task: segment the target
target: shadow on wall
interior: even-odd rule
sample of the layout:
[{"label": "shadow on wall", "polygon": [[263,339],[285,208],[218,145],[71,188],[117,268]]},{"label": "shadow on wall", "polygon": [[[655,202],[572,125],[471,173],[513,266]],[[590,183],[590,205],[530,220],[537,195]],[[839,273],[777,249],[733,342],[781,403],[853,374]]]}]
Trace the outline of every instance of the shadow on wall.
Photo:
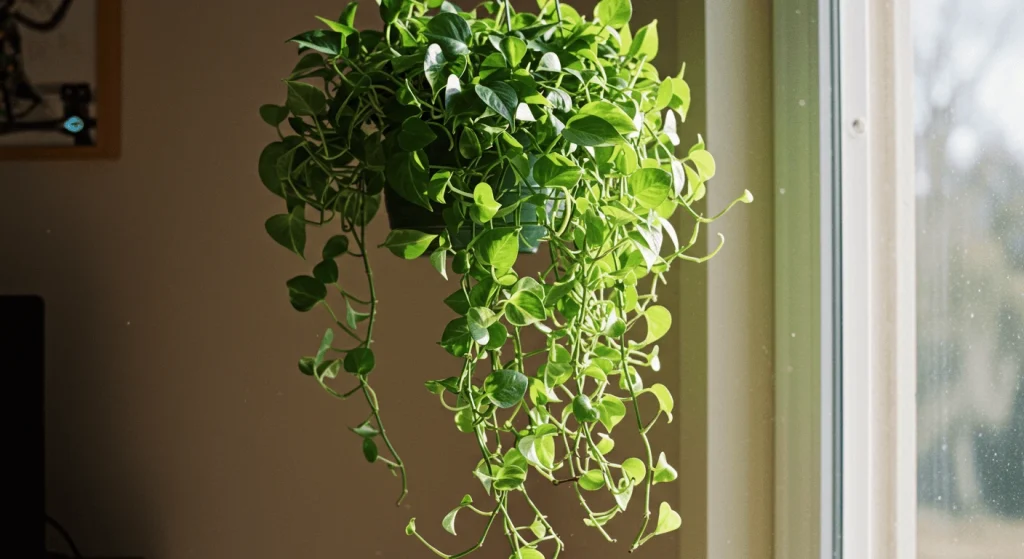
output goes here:
[{"label": "shadow on wall", "polygon": [[[77,212],[56,213],[48,196],[39,196],[39,188],[51,188],[31,180],[20,180],[18,173],[4,173],[2,217],[5,241],[0,242],[0,294],[39,294],[46,302],[46,330],[45,435],[47,513],[65,526],[83,553],[102,549],[106,553],[133,555],[157,538],[150,484],[128,457],[122,436],[129,417],[118,402],[116,377],[90,375],[98,366],[112,372],[120,367],[106,332],[104,300],[113,284],[91,258],[97,246],[90,236],[79,234],[94,227],[87,218]],[[50,528],[47,532],[47,548],[69,553],[63,538]],[[82,437],[83,432],[103,435]]]}]

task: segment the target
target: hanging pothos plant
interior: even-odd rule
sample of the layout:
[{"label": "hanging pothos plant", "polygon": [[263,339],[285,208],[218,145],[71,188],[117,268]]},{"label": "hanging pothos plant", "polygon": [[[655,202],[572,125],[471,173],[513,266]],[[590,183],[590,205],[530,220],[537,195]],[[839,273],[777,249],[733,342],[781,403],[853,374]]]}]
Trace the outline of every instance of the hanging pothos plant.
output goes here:
[{"label": "hanging pothos plant", "polygon": [[[714,160],[700,139],[680,158],[677,123],[685,119],[691,94],[682,74],[662,78],[652,64],[659,50],[656,21],[630,32],[631,0],[602,0],[591,19],[557,0],[540,0],[538,13],[515,13],[507,1],[491,0],[468,12],[440,0],[378,0],[384,31],[354,29],[356,5],[351,3],[336,20],[319,18],[326,27],[292,38],[304,54],[286,81],[286,105],[264,105],[259,112],[281,135],[260,156],[259,173],[267,189],[284,199],[287,211],[266,221],[267,232],[277,242],[304,258],[313,258],[306,245],[306,227],[340,223],[340,231],[325,243],[311,272],[287,281],[292,306],[301,312],[325,308],[337,325],[326,331],[316,354],[299,360],[299,369],[340,400],[359,394],[371,410],[366,421],[352,428],[368,461],[385,465],[401,477],[400,502],[407,492],[406,468],[385,430],[370,379],[374,369],[373,330],[379,312],[366,228],[385,201],[392,229],[382,245],[405,260],[424,256],[456,289],[444,300],[456,316],[436,322],[441,348],[462,361],[449,378],[426,381],[426,387],[454,417],[454,426],[479,447],[481,459],[464,470],[479,479],[490,498],[485,506],[465,496],[441,523],[451,534],[460,509],[487,517],[486,528],[474,547],[451,556],[425,541],[411,520],[406,530],[440,557],[462,557],[481,547],[496,522],[517,559],[556,557],[565,546],[552,521],[539,510],[523,483],[531,474],[571,488],[586,523],[613,542],[606,525],[629,506],[643,508],[642,522],[630,536],[631,549],[680,526],[680,516],[666,503],[652,507],[652,485],[673,481],[677,473],[664,454],[653,449],[647,433],[658,420],[672,421],[673,395],[640,371],[660,369],[657,343],[671,327],[671,313],[658,303],[657,288],[677,261],[703,262],[714,255],[690,255],[703,226],[715,220],[694,209],[715,171]],[[611,433],[629,414],[645,451],[638,457],[618,457]],[[520,253],[536,252],[544,245],[547,268],[537,275],[519,275],[515,266]],[[356,289],[339,282],[339,263],[363,269],[369,287]],[[528,526],[516,525],[509,513],[512,507],[530,509],[536,519]],[[587,497],[598,490],[611,493],[610,508],[595,510]],[[528,347],[521,334],[526,328],[543,332],[543,346]],[[331,386],[341,376],[356,383],[347,391]],[[680,239],[671,219],[683,224],[686,234]],[[745,191],[732,205],[753,200]]]}]

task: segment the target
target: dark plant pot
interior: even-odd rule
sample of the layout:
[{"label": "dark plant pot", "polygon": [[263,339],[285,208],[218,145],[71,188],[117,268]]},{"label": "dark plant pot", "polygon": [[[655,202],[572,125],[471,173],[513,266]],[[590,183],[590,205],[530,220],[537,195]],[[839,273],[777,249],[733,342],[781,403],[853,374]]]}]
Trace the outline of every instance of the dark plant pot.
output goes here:
[{"label": "dark plant pot", "polygon": [[[385,207],[391,229],[414,229],[430,234],[440,234],[445,231],[446,227],[442,212],[449,206],[436,204],[432,212],[404,198],[385,183],[384,188]],[[529,254],[536,253],[546,232],[545,228],[537,224],[537,205],[525,201],[520,207],[520,217],[519,222],[522,227],[519,239],[519,253]],[[520,182],[516,188],[516,179],[514,173],[506,172],[499,182],[498,189],[504,193],[496,199],[504,206],[509,206],[517,202],[520,196],[524,194],[528,196],[541,193],[551,194],[550,190],[539,187],[531,178],[526,183]],[[449,145],[441,141],[435,141],[425,149],[429,162],[454,167],[460,164],[458,157]],[[464,248],[473,238],[471,228],[465,228],[452,237],[452,242],[455,249]],[[510,215],[495,222],[495,225],[512,225],[516,223],[514,216]],[[542,209],[543,213],[550,215],[555,211],[555,204],[551,201],[547,201]]]},{"label": "dark plant pot", "polygon": [[[439,206],[430,211],[407,200],[389,187],[385,185],[384,194],[385,208],[387,212],[390,229],[411,229],[433,234],[441,234],[446,228],[442,213],[447,206]],[[546,231],[542,226],[529,224],[537,221],[531,221],[523,224],[523,229],[519,239],[519,253],[524,254],[533,254],[538,252],[541,239]],[[452,240],[455,249],[464,248],[472,238],[472,232],[468,229],[463,229]],[[524,215],[535,215],[536,206],[525,202],[522,206]],[[501,203],[513,203],[514,199],[510,201],[504,196]],[[549,212],[553,209],[549,207],[545,211]],[[508,225],[515,224],[510,219]]]}]

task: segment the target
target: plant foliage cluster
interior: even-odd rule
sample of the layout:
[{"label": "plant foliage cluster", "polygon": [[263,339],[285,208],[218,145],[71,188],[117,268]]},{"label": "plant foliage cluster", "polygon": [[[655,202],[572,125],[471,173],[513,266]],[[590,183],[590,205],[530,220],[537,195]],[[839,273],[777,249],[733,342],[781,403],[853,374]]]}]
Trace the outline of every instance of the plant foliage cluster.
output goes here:
[{"label": "plant foliage cluster", "polygon": [[[480,448],[480,462],[467,466],[491,498],[480,507],[467,495],[442,522],[453,535],[459,511],[486,516],[486,528],[475,546],[449,555],[424,540],[411,520],[406,530],[442,557],[462,557],[479,548],[497,523],[516,559],[557,558],[565,543],[523,484],[536,475],[556,485],[569,484],[587,525],[614,541],[605,526],[630,505],[643,509],[642,520],[631,537],[631,549],[680,526],[680,516],[664,501],[654,511],[651,487],[676,479],[674,466],[652,448],[648,433],[659,420],[671,421],[675,401],[669,390],[643,371],[659,371],[658,345],[671,327],[671,313],[658,303],[658,290],[671,266],[680,261],[702,262],[714,255],[689,255],[710,218],[695,209],[715,171],[715,161],[700,139],[680,157],[677,124],[685,120],[691,94],[682,74],[662,77],[653,66],[659,43],[656,21],[631,31],[631,0],[601,0],[591,18],[556,0],[539,0],[537,13],[514,12],[506,1],[488,1],[469,12],[441,0],[378,0],[384,31],[356,30],[354,2],[337,19],[319,18],[325,27],[293,37],[303,55],[286,81],[286,104],[261,106],[260,114],[281,136],[260,154],[259,175],[268,189],[284,200],[286,211],[267,220],[266,230],[276,242],[309,260],[306,229],[340,222],[340,231],[323,246],[310,273],[287,281],[291,303],[298,311],[326,308],[334,322],[315,355],[301,359],[299,368],[337,399],[360,395],[370,408],[366,422],[352,428],[368,461],[383,464],[402,477],[401,498],[407,493],[406,468],[386,433],[370,378],[376,362],[371,344],[378,307],[366,230],[383,201],[427,210],[437,223],[392,230],[382,245],[404,259],[424,257],[457,288],[444,300],[456,317],[439,326],[441,348],[462,362],[451,377],[427,381],[425,386],[454,417],[454,425]],[[641,456],[618,457],[612,433],[627,417],[644,444]],[[521,251],[533,251],[546,246],[547,269],[536,275],[520,275],[515,268]],[[339,261],[364,270],[369,287],[353,289],[339,281]],[[510,514],[512,507],[526,507],[536,519],[528,526],[517,525]],[[523,330],[543,332],[543,347],[525,347]],[[331,386],[341,376],[355,381],[346,393]],[[592,506],[594,492],[610,493],[606,507]],[[328,302],[328,291],[340,293],[343,309]],[[725,210],[752,199],[747,191]],[[684,224],[680,238],[672,219]]]}]

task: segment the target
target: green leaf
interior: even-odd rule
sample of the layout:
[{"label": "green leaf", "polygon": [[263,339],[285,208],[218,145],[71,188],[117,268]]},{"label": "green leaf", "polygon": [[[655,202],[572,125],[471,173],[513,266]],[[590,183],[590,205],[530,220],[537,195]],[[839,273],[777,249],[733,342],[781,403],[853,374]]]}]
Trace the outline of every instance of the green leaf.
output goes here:
[{"label": "green leaf", "polygon": [[644,314],[647,325],[647,334],[644,341],[640,346],[645,346],[658,340],[664,336],[671,328],[672,318],[670,311],[666,308],[658,304],[647,309]]},{"label": "green leaf", "polygon": [[464,43],[468,43],[471,37],[472,33],[470,26],[464,18],[456,14],[446,12],[442,12],[429,19],[426,28],[428,32],[434,35],[451,39]]},{"label": "green leaf", "polygon": [[537,294],[529,291],[518,291],[509,298],[505,309],[506,317],[510,323],[516,326],[526,326],[544,320],[547,316],[543,301]]},{"label": "green leaf", "polygon": [[342,35],[335,31],[318,30],[305,32],[291,38],[288,42],[294,42],[300,46],[300,50],[304,48],[331,55],[339,55],[343,39]]},{"label": "green leaf", "polygon": [[336,258],[346,253],[348,249],[349,243],[347,236],[343,235],[334,235],[325,244],[322,251],[322,257],[326,260]]},{"label": "green leaf", "polygon": [[673,192],[672,177],[669,173],[659,168],[643,168],[631,175],[628,180],[630,188],[637,202],[646,209],[655,209],[666,200]]},{"label": "green leaf", "polygon": [[599,414],[599,420],[609,433],[626,415],[626,410],[624,405],[619,398],[609,395],[604,395],[601,400],[600,403],[596,406]]},{"label": "green leaf", "polygon": [[365,422],[360,425],[354,428],[349,428],[352,432],[364,438],[372,438],[378,435],[379,431],[367,422]]},{"label": "green leaf", "polygon": [[636,58],[645,57],[647,62],[653,61],[658,53],[659,45],[657,26],[657,19],[649,24],[638,30],[632,41],[629,51],[629,56]]},{"label": "green leaf", "polygon": [[715,161],[710,152],[701,149],[692,152],[688,155],[689,160],[693,162],[702,180],[706,180],[710,179],[715,175],[716,169]]},{"label": "green leaf", "polygon": [[619,492],[613,494],[614,499],[620,510],[625,511],[632,495],[634,485],[625,478],[623,478],[619,485]]},{"label": "green leaf", "polygon": [[285,121],[288,118],[289,110],[285,107],[272,104],[264,104],[259,109],[259,113],[264,122],[273,127],[277,127],[281,123]]},{"label": "green leaf", "polygon": [[434,174],[429,181],[427,191],[427,196],[433,201],[440,203],[444,203],[444,195],[451,183],[452,171],[441,171]]},{"label": "green leaf", "polygon": [[442,248],[439,248],[430,255],[430,261],[433,266],[443,278],[447,280],[447,272],[446,259],[448,251]]},{"label": "green leaf", "polygon": [[572,100],[568,93],[563,90],[556,88],[551,88],[545,97],[555,110],[563,112],[569,112],[572,108]]},{"label": "green leaf", "polygon": [[516,447],[529,463],[542,468],[550,470],[554,467],[555,449],[555,441],[554,434],[542,435],[529,435],[520,439]]},{"label": "green leaf", "polygon": [[332,379],[336,378],[341,366],[341,360],[327,360],[316,367],[316,376],[320,378]]},{"label": "green leaf", "polygon": [[394,254],[405,259],[414,259],[422,255],[437,237],[437,235],[424,233],[420,231],[407,229],[397,229],[390,232],[383,245],[386,247]]},{"label": "green leaf", "polygon": [[380,15],[386,25],[392,23],[399,18],[407,7],[409,0],[379,0],[380,10]]},{"label": "green leaf", "polygon": [[615,444],[613,439],[607,435],[603,433],[599,433],[600,441],[596,444],[598,452],[602,455],[606,455],[611,452],[614,448]]},{"label": "green leaf", "polygon": [[423,66],[425,75],[435,95],[446,82],[445,74],[447,60],[440,45],[433,43],[427,47],[426,53]]},{"label": "green leaf", "polygon": [[344,367],[347,372],[359,375],[364,375],[372,372],[375,366],[375,357],[373,351],[369,348],[361,347],[350,350],[347,354],[344,360]]},{"label": "green leaf", "polygon": [[326,355],[331,347],[331,343],[333,342],[334,334],[332,329],[328,327],[322,337],[320,346],[313,362],[314,367],[319,366],[323,362]]},{"label": "green leaf", "polygon": [[405,529],[406,536],[412,536],[416,531],[415,518],[411,518],[408,523]]},{"label": "green leaf", "polygon": [[562,68],[560,60],[556,53],[552,52],[546,52],[541,58],[538,64],[536,71],[553,72],[558,73],[562,72]]},{"label": "green leaf", "polygon": [[497,318],[491,309],[484,307],[471,307],[467,313],[467,317],[470,335],[479,345],[486,345],[490,338],[489,327],[494,324]]},{"label": "green leaf", "polygon": [[389,158],[386,173],[389,185],[404,199],[428,210],[432,210],[427,194],[429,183],[429,178],[426,155],[422,152],[414,152],[398,151]]},{"label": "green leaf", "polygon": [[300,358],[298,365],[300,372],[305,375],[309,376],[313,376],[315,372],[314,358],[309,356]]},{"label": "green leaf", "polygon": [[291,151],[288,145],[283,142],[273,142],[265,147],[259,156],[258,173],[261,181],[269,191],[280,197],[285,197],[285,187],[278,172],[278,163],[280,159]]},{"label": "green leaf", "polygon": [[515,67],[519,65],[527,51],[527,46],[526,42],[519,38],[514,36],[507,36],[500,41],[500,49],[511,67]]},{"label": "green leaf", "polygon": [[365,313],[357,311],[353,308],[348,298],[345,299],[346,307],[346,322],[351,328],[355,329],[358,323],[366,319],[370,316],[369,313]]},{"label": "green leaf", "polygon": [[607,101],[601,100],[597,100],[584,105],[578,112],[578,116],[592,116],[597,117],[611,124],[619,134],[625,135],[637,132],[636,124],[633,120],[623,109],[616,105]]},{"label": "green leaf", "polygon": [[354,26],[355,18],[357,12],[358,4],[355,0],[347,4],[337,21],[345,24],[350,27]]},{"label": "green leaf", "polygon": [[534,178],[541,187],[559,187],[573,188],[578,184],[583,172],[581,168],[568,158],[558,153],[552,153],[541,158],[536,161],[533,172]]},{"label": "green leaf", "polygon": [[466,433],[475,433],[474,415],[472,410],[468,408],[464,408],[457,412],[454,417],[457,429],[461,432]]},{"label": "green leaf", "polygon": [[326,298],[327,293],[326,288],[323,283],[313,277],[307,276],[298,276],[291,279],[286,283],[289,293],[290,302],[293,307],[300,312],[306,312],[310,310],[318,303]]},{"label": "green leaf", "polygon": [[646,468],[643,462],[637,458],[627,458],[622,464],[622,468],[624,475],[633,480],[633,484],[638,484],[646,478]]},{"label": "green leaf", "polygon": [[681,519],[678,513],[673,510],[667,502],[662,502],[659,508],[659,514],[656,528],[654,534],[659,535],[673,531],[681,527]]},{"label": "green leaf", "polygon": [[505,466],[513,465],[525,470],[529,467],[526,459],[517,448],[511,448],[506,453],[503,459]]},{"label": "green leaf", "polygon": [[586,116],[577,116],[570,119],[562,133],[569,142],[579,145],[593,147],[612,146],[624,140],[612,124],[596,116],[588,115]]},{"label": "green leaf", "polygon": [[442,522],[442,526],[444,530],[453,535],[457,535],[455,528],[455,522],[457,513],[464,507],[460,506],[452,510],[443,518]]},{"label": "green leaf", "polygon": [[399,136],[399,143],[402,149],[411,152],[420,150],[431,144],[438,137],[429,125],[418,116],[414,116],[404,120]]},{"label": "green leaf", "polygon": [[518,256],[518,250],[519,244],[517,231],[510,227],[490,229],[486,231],[478,237],[477,242],[479,249],[478,255],[483,263],[492,266],[497,270],[503,272],[512,268]]},{"label": "green leaf", "polygon": [[475,85],[475,91],[479,98],[492,110],[511,124],[513,123],[513,116],[518,106],[519,102],[518,97],[514,89],[503,82],[494,83],[489,86],[479,85]]},{"label": "green leaf", "polygon": [[346,36],[356,32],[354,28],[350,25],[319,16],[314,17],[326,25],[333,31],[340,33],[342,36]]},{"label": "green leaf", "polygon": [[535,517],[534,521],[529,527],[530,531],[535,537],[539,539],[543,538],[547,533],[546,527],[543,523],[539,517]]},{"label": "green leaf", "polygon": [[454,74],[449,74],[444,89],[444,106],[451,111],[453,99],[462,94],[462,86],[458,76]]},{"label": "green leaf", "polygon": [[667,461],[665,453],[661,452],[657,463],[652,474],[654,484],[671,482],[678,478],[678,474],[675,468],[670,465]]},{"label": "green leaf", "polygon": [[593,405],[589,397],[585,394],[579,394],[573,399],[572,408],[573,414],[579,423],[593,423],[599,419],[599,415],[598,411]]},{"label": "green leaf", "polygon": [[313,276],[326,285],[336,283],[339,278],[339,272],[337,264],[334,260],[324,260],[317,264],[313,269]]},{"label": "green leaf", "polygon": [[492,189],[490,185],[486,183],[480,183],[475,188],[473,193],[474,205],[470,210],[471,217],[477,223],[483,224],[489,222],[501,208],[501,204],[495,201]]},{"label": "green leaf", "polygon": [[601,489],[605,484],[604,476],[601,470],[596,469],[585,472],[580,478],[579,483],[580,488],[589,491],[596,491]]},{"label": "green leaf", "polygon": [[459,377],[450,377],[440,380],[431,380],[424,383],[425,387],[432,393],[438,395],[446,390],[453,394],[458,394],[459,390],[458,391]]},{"label": "green leaf", "polygon": [[446,327],[442,335],[440,345],[451,354],[457,357],[462,357],[468,353],[473,340],[469,330],[468,321],[464,316],[451,321]]},{"label": "green leaf", "polygon": [[628,23],[632,16],[632,6],[630,0],[603,0],[596,5],[595,14],[604,24],[616,29],[620,28]]},{"label": "green leaf", "polygon": [[308,53],[300,59],[293,68],[290,78],[294,78],[303,75],[309,75],[310,71],[316,69],[320,69],[325,67],[324,57],[318,53]]},{"label": "green leaf", "polygon": [[507,465],[497,469],[496,475],[493,484],[494,489],[500,491],[509,491],[517,489],[522,486],[526,478],[526,471],[521,467],[514,465]]},{"label": "green leaf", "polygon": [[545,556],[539,551],[535,549],[531,548],[521,548],[517,553],[513,555],[510,559],[545,559]]},{"label": "green leaf", "polygon": [[482,152],[481,146],[478,135],[472,129],[467,127],[462,130],[459,142],[459,151],[463,158],[472,160],[480,156]]},{"label": "green leaf", "polygon": [[574,277],[571,274],[569,277],[565,277],[562,281],[546,286],[544,300],[545,307],[553,307],[562,299],[573,291],[577,284]]},{"label": "green leaf", "polygon": [[670,391],[663,385],[659,383],[653,385],[644,391],[654,394],[658,401],[661,411],[668,416],[668,421],[671,422],[672,418],[672,412],[674,408],[674,399]]},{"label": "green leaf", "polygon": [[265,229],[272,239],[282,246],[304,258],[304,252],[306,241],[305,221],[304,216],[304,207],[297,206],[288,214],[275,215],[265,222]]},{"label": "green leaf", "polygon": [[285,81],[288,91],[286,104],[287,108],[296,116],[311,116],[315,117],[325,110],[326,106],[326,99],[323,92],[315,86],[304,82],[294,81]]},{"label": "green leaf", "polygon": [[485,380],[484,390],[491,401],[500,408],[509,408],[522,401],[527,389],[529,382],[526,376],[515,370],[500,369],[492,372]]},{"label": "green leaf", "polygon": [[488,327],[488,331],[489,341],[485,344],[485,349],[490,350],[496,350],[501,348],[506,342],[508,338],[508,330],[501,322],[495,322]]},{"label": "green leaf", "polygon": [[362,448],[363,454],[366,460],[371,463],[377,462],[378,454],[378,449],[376,444],[371,438],[364,438],[362,442]]},{"label": "green leaf", "polygon": [[460,288],[444,299],[444,303],[455,312],[460,315],[465,315],[471,306],[468,298],[465,292]]}]

